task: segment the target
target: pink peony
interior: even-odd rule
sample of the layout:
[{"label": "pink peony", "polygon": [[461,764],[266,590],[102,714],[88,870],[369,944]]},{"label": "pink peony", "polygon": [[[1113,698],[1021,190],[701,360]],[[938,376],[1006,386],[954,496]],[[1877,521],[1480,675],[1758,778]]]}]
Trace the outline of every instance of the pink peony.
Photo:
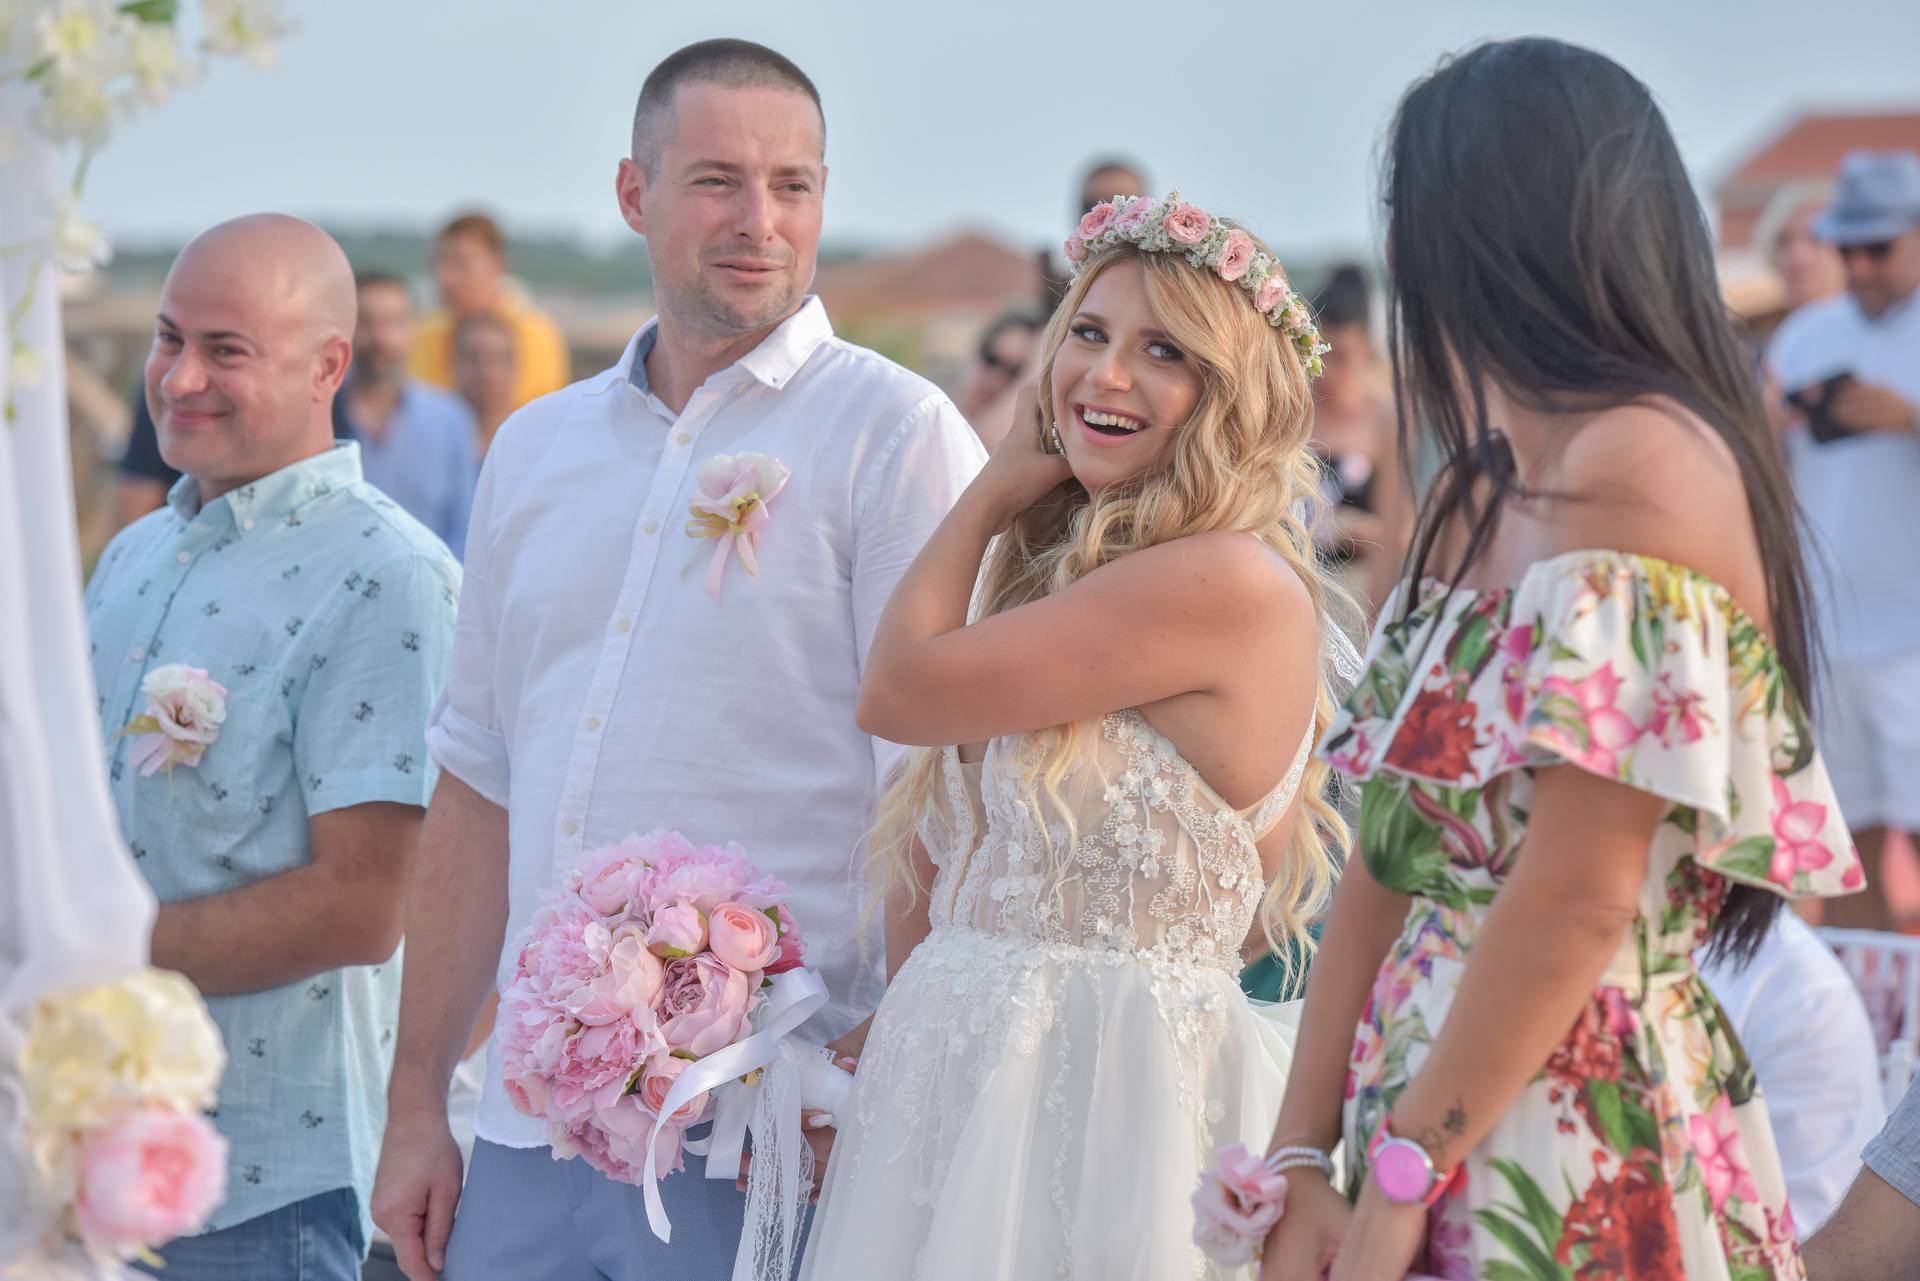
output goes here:
[{"label": "pink peony", "polygon": [[1718,1096],[1710,1115],[1689,1117],[1689,1131],[1714,1212],[1720,1213],[1730,1197],[1747,1203],[1758,1200],[1758,1189],[1744,1156],[1742,1140],[1727,1095]]},{"label": "pink peony", "polygon": [[1244,231],[1235,230],[1230,232],[1223,247],[1217,270],[1221,279],[1228,282],[1235,282],[1245,275],[1251,264],[1255,250],[1252,240]]},{"label": "pink peony", "polygon": [[1252,1261],[1255,1249],[1283,1214],[1287,1189],[1287,1177],[1271,1171],[1261,1159],[1254,1157],[1240,1144],[1219,1148],[1214,1166],[1205,1172],[1191,1200],[1196,1218],[1194,1241],[1215,1261],[1227,1267],[1243,1267]]},{"label": "pink peony", "polygon": [[1256,292],[1254,301],[1257,310],[1263,313],[1269,312],[1289,295],[1289,283],[1283,272],[1276,267],[1264,280]]},{"label": "pink peony", "polygon": [[1070,264],[1078,264],[1084,261],[1088,255],[1086,243],[1077,234],[1066,238],[1063,247],[1063,252],[1066,259]]},{"label": "pink peony", "polygon": [[779,919],[779,934],[776,959],[765,967],[765,973],[770,976],[786,972],[800,966],[805,955],[805,944],[785,904],[780,904],[775,909]]},{"label": "pink peony", "polygon": [[1115,220],[1116,212],[1114,205],[1110,203],[1103,203],[1096,206],[1082,217],[1078,229],[1078,236],[1084,241],[1091,241],[1106,232]]},{"label": "pink peony", "polygon": [[1146,197],[1134,197],[1125,204],[1118,214],[1115,223],[1116,230],[1123,234],[1137,236],[1144,230],[1153,207],[1153,202]]},{"label": "pink peony", "polygon": [[749,908],[737,903],[725,903],[716,908],[709,921],[709,945],[715,957],[735,969],[747,972],[763,970],[778,957],[777,927],[764,911]]},{"label": "pink peony", "polygon": [[607,1106],[621,1096],[645,1060],[662,1048],[663,1042],[651,1010],[644,1010],[605,1025],[584,1027],[566,1042],[562,1060],[550,1074],[547,1114],[550,1119],[568,1122],[584,1118],[588,1113]]},{"label": "pink peony", "polygon": [[651,871],[645,856],[645,846],[641,839],[630,835],[619,843],[590,852],[582,863],[578,893],[583,901],[604,917],[619,916],[631,910],[636,913],[644,907],[644,888]]},{"label": "pink peony", "polygon": [[[661,1114],[670,1091],[679,1076],[690,1065],[690,1061],[667,1053],[660,1053],[650,1059],[639,1081],[638,1096],[644,1107],[657,1116]],[[682,1105],[668,1120],[668,1124],[684,1128],[699,1122],[707,1104],[710,1093],[703,1091]]]},{"label": "pink peony", "polygon": [[88,1136],[79,1156],[79,1191],[73,1207],[80,1231],[89,1242],[117,1250],[155,1246],[197,1230],[225,1196],[227,1144],[205,1117],[161,1107],[150,1107],[128,1113]]},{"label": "pink peony", "polygon": [[1170,239],[1179,244],[1196,244],[1205,239],[1209,232],[1210,220],[1205,211],[1191,204],[1182,203],[1166,215],[1163,225]]},{"label": "pink peony", "polygon": [[753,990],[745,974],[726,965],[708,953],[671,961],[666,965],[666,982],[658,1004],[662,1033],[671,1049],[684,1050],[698,1058],[730,1045],[742,1036],[753,1001]]},{"label": "pink peony", "polygon": [[622,928],[605,954],[605,968],[603,973],[574,991],[565,1008],[575,1018],[588,1025],[602,1025],[626,1017],[635,1011],[649,1008],[664,984],[664,968],[661,960],[650,951],[638,927],[630,924]]},{"label": "pink peony", "polygon": [[694,847],[676,837],[680,847],[664,852],[656,859],[646,887],[647,900],[654,910],[676,902],[690,902],[703,914],[709,914],[722,902],[737,900],[752,906],[767,906],[787,893],[786,887],[772,877],[755,877],[755,870],[737,845]]},{"label": "pink peony", "polygon": [[[625,1096],[585,1118],[550,1133],[555,1158],[578,1156],[609,1177],[631,1184],[639,1184],[649,1141],[656,1116],[644,1108],[636,1096]],[[654,1173],[661,1178],[682,1168],[683,1129],[673,1126],[663,1128],[653,1150]]]},{"label": "pink peony", "polygon": [[1786,888],[1792,888],[1799,871],[1824,869],[1832,863],[1834,855],[1819,839],[1826,823],[1827,807],[1817,802],[1796,800],[1781,777],[1775,774],[1772,779],[1773,804],[1772,823],[1775,845],[1769,871],[1769,879]]},{"label": "pink peony", "polygon": [[681,902],[656,910],[646,936],[647,947],[657,956],[669,958],[687,957],[703,951],[707,947],[708,931],[706,918],[690,903]]}]

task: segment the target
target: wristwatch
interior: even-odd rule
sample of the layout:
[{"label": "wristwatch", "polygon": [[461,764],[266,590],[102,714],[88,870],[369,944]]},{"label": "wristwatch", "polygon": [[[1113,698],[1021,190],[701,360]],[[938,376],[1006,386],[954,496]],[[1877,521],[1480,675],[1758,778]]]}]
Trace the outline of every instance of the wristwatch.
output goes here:
[{"label": "wristwatch", "polygon": [[1376,1130],[1367,1152],[1371,1176],[1384,1195],[1395,1204],[1420,1205],[1429,1209],[1458,1183],[1464,1167],[1457,1165],[1443,1175],[1437,1172],[1428,1153],[1421,1145],[1392,1135],[1388,1124],[1384,1123]]}]

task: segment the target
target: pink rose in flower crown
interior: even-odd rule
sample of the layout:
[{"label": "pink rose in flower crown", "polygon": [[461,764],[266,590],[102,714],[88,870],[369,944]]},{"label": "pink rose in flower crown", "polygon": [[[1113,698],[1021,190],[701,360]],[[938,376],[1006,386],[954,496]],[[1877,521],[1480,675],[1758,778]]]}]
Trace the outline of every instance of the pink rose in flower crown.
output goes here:
[{"label": "pink rose in flower crown", "polygon": [[1269,312],[1287,297],[1289,289],[1289,283],[1284,273],[1276,267],[1263,281],[1255,294],[1255,305],[1257,310],[1264,314]]},{"label": "pink rose in flower crown", "polygon": [[1078,227],[1078,236],[1087,242],[1098,237],[1108,230],[1116,217],[1114,205],[1107,203],[1103,203],[1096,206],[1082,217]]},{"label": "pink rose in flower crown", "polygon": [[227,1171],[227,1143],[204,1117],[163,1107],[147,1107],[124,1115],[88,1135],[79,1154],[79,1191],[73,1207],[78,1228],[87,1241],[116,1250],[157,1246],[198,1229],[224,1197]]},{"label": "pink rose in flower crown", "polygon": [[1068,262],[1072,264],[1078,264],[1084,261],[1088,255],[1087,244],[1077,234],[1066,238],[1063,247],[1063,253]]},{"label": "pink rose in flower crown", "polygon": [[1252,1156],[1242,1144],[1219,1148],[1214,1165],[1206,1171],[1191,1200],[1196,1218],[1193,1241],[1217,1262],[1229,1267],[1241,1267],[1252,1261],[1256,1247],[1283,1214],[1288,1183],[1285,1175],[1272,1171],[1262,1159]]},{"label": "pink rose in flower crown", "polygon": [[763,970],[778,957],[777,926],[764,912],[736,903],[725,903],[716,908],[709,921],[709,945],[714,956],[733,968],[748,972]]},{"label": "pink rose in flower crown", "polygon": [[1231,283],[1239,280],[1245,275],[1251,265],[1255,250],[1252,239],[1243,231],[1235,230],[1230,232],[1225,242],[1217,270],[1221,279]]},{"label": "pink rose in flower crown", "polygon": [[[650,1058],[639,1081],[638,1098],[644,1107],[657,1116],[661,1114],[674,1083],[692,1062],[665,1052]],[[701,1120],[710,1094],[704,1091],[682,1105],[668,1120],[668,1124],[686,1128]]]},{"label": "pink rose in flower crown", "polygon": [[1311,316],[1305,304],[1295,297],[1287,306],[1281,317],[1283,327],[1290,337],[1299,338],[1311,329]]},{"label": "pink rose in flower crown", "polygon": [[1198,243],[1206,238],[1210,224],[1209,215],[1199,207],[1183,202],[1167,214],[1163,224],[1170,239],[1177,243],[1190,245]]},{"label": "pink rose in flower crown", "polygon": [[775,909],[778,917],[779,934],[776,959],[766,967],[764,972],[770,977],[797,968],[805,957],[805,943],[785,905],[781,904]]},{"label": "pink rose in flower crown", "polygon": [[198,767],[207,748],[216,741],[227,714],[227,688],[210,678],[206,670],[172,663],[154,669],[143,679],[141,688],[146,697],[146,711],[130,720],[122,733],[136,736],[127,758],[144,779],[164,768],[170,773],[175,766]]},{"label": "pink rose in flower crown", "polygon": [[1124,235],[1137,236],[1145,229],[1154,202],[1146,197],[1133,197],[1119,213],[1114,224],[1115,228]]},{"label": "pink rose in flower crown", "polygon": [[684,1050],[698,1058],[723,1048],[741,1037],[756,996],[746,974],[722,963],[709,953],[668,962],[666,969],[666,981],[657,1006],[661,1021],[660,1030],[670,1048]]}]

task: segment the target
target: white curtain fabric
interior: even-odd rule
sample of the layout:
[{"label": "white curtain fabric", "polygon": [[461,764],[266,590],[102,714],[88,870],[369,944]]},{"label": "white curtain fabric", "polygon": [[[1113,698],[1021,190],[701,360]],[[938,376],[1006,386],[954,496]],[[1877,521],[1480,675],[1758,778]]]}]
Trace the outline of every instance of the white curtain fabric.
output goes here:
[{"label": "white curtain fabric", "polygon": [[[0,252],[0,405],[10,392],[17,416],[0,424],[0,1207],[0,1272],[45,1226],[16,1210],[29,1204],[20,1126],[22,1103],[14,1070],[28,1013],[43,996],[117,980],[146,965],[155,902],[123,843],[105,779],[98,710],[85,633],[68,436],[57,275],[48,267],[16,333],[7,324],[37,265],[32,251]],[[17,83],[0,89],[0,133],[10,152],[0,164],[0,248],[43,241],[66,178],[55,150],[37,138],[25,118],[32,93]],[[30,386],[9,386],[9,351],[21,338],[42,358],[43,374]]]}]

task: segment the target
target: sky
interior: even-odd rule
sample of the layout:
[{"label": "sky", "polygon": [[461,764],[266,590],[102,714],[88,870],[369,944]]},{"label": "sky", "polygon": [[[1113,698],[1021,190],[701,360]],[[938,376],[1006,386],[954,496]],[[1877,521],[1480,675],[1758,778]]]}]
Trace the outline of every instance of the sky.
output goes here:
[{"label": "sky", "polygon": [[223,59],[200,84],[126,126],[92,165],[85,206],[118,239],[169,240],[241,212],[273,208],[349,225],[429,225],[467,205],[488,208],[514,227],[573,232],[602,245],[623,237],[611,186],[639,86],[653,63],[684,43],[724,34],[759,40],[794,58],[821,87],[828,123],[827,239],[834,244],[912,245],[965,226],[1036,244],[1059,239],[1080,165],[1095,152],[1137,155],[1157,187],[1174,186],[1295,253],[1367,250],[1377,243],[1376,177],[1381,136],[1401,93],[1444,55],[1490,37],[1548,34],[1616,57],[1653,88],[1703,189],[1804,108],[1920,109],[1920,5],[1910,0],[1745,0],[1738,5],[1691,0],[1477,0],[1283,5],[1253,1],[913,0],[737,0],[725,6],[682,0],[290,0],[301,25],[268,72]]}]

